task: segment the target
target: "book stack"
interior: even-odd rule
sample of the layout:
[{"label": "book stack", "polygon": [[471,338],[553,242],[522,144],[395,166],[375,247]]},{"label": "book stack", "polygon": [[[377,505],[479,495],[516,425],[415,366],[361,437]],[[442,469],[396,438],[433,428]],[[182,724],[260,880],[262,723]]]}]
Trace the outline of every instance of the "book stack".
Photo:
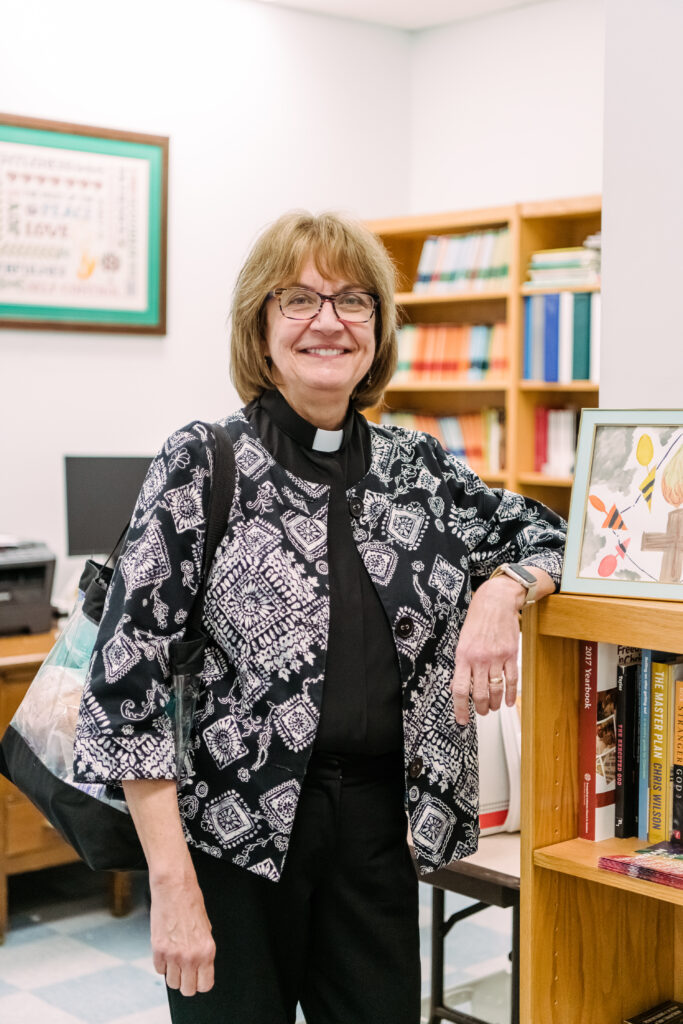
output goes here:
[{"label": "book stack", "polygon": [[402,426],[407,429],[425,432],[436,438],[446,450],[466,462],[479,475],[502,472],[504,465],[504,415],[502,409],[484,409],[479,412],[450,417],[433,417],[404,412],[398,413],[383,413],[382,424]]},{"label": "book stack", "polygon": [[663,652],[580,641],[580,687],[579,764],[580,798],[579,837],[588,839],[635,836],[653,844],[669,841],[680,844],[683,854],[683,657]]},{"label": "book stack", "polygon": [[525,287],[536,287],[544,289],[560,289],[568,287],[582,287],[600,284],[601,254],[600,234],[596,234],[587,239],[583,246],[576,247],[540,250],[532,254],[528,269],[529,281]]},{"label": "book stack", "polygon": [[576,409],[570,408],[554,409],[538,406],[534,410],[535,422],[534,445],[534,471],[548,475],[565,477],[572,475],[574,470],[578,425],[578,413]]},{"label": "book stack", "polygon": [[600,292],[569,292],[565,291],[524,297],[524,338],[523,379],[565,384],[580,380],[590,381],[597,384],[599,379],[601,301]]},{"label": "book stack", "polygon": [[670,843],[661,843],[638,851],[634,854],[616,854],[598,857],[599,868],[677,888],[683,890],[683,847]]},{"label": "book stack", "polygon": [[498,291],[507,287],[509,274],[510,244],[509,228],[502,228],[455,235],[435,235],[426,237],[420,256],[413,292],[432,295],[468,292]]},{"label": "book stack", "polygon": [[509,370],[508,330],[505,322],[492,325],[407,324],[400,329],[398,335],[398,363],[392,386],[408,383],[426,382],[505,381]]}]

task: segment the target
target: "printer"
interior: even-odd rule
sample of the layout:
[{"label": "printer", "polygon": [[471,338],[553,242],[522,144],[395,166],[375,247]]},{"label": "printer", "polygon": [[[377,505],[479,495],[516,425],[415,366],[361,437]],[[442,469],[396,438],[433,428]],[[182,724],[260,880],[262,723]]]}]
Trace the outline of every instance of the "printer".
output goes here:
[{"label": "printer", "polygon": [[47,632],[52,627],[51,595],[55,566],[55,555],[41,542],[24,541],[0,536],[0,635],[23,633]]}]

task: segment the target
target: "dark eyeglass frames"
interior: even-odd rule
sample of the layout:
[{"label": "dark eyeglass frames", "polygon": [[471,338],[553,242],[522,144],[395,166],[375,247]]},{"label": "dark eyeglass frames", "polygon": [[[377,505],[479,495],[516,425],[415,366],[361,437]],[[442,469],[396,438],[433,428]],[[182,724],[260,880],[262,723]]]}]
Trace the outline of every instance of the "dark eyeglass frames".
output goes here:
[{"label": "dark eyeglass frames", "polygon": [[359,290],[348,290],[332,295],[327,295],[299,287],[277,288],[269,293],[267,298],[277,297],[282,315],[288,318],[298,320],[312,320],[319,314],[325,301],[329,301],[338,319],[353,323],[364,323],[371,320],[379,301],[378,296]]}]

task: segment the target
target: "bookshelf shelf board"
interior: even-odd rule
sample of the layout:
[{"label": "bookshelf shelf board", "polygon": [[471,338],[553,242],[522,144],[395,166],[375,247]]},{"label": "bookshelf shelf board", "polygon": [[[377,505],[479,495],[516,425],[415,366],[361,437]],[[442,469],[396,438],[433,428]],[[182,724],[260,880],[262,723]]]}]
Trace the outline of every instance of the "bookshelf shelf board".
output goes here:
[{"label": "bookshelf shelf board", "polygon": [[477,228],[485,230],[497,227],[505,227],[515,217],[517,207],[507,206],[422,215],[412,215],[366,221],[367,228],[386,239],[412,237],[421,239],[430,234],[444,234]]},{"label": "bookshelf shelf board", "polygon": [[553,487],[571,487],[573,482],[573,477],[555,476],[537,472],[520,472],[518,475],[518,480],[520,484],[527,485]]},{"label": "bookshelf shelf board", "polygon": [[565,285],[559,285],[535,286],[529,283],[523,283],[520,289],[521,294],[525,296],[531,295],[556,294],[559,292],[570,292],[574,293],[579,292],[601,292],[601,284]]},{"label": "bookshelf shelf board", "polygon": [[418,306],[446,306],[458,303],[471,302],[504,301],[509,298],[509,292],[504,290],[486,290],[474,292],[472,291],[447,294],[437,294],[406,292],[397,293],[395,297],[397,305],[413,307]]},{"label": "bookshelf shelf board", "polygon": [[598,857],[616,854],[630,854],[647,846],[647,843],[636,838],[608,839],[597,843],[582,839],[575,839],[535,850],[533,856],[533,862],[537,866],[594,882],[683,906],[683,890],[662,884],[635,878],[607,870],[598,867]]},{"label": "bookshelf shelf board", "polygon": [[389,395],[394,395],[398,393],[424,393],[428,392],[439,393],[445,392],[454,393],[459,391],[468,392],[489,392],[493,394],[503,394],[509,389],[506,383],[484,381],[469,381],[445,380],[443,381],[423,381],[390,383],[385,392]]},{"label": "bookshelf shelf board", "polygon": [[482,479],[490,486],[505,486],[508,478],[506,473],[503,471],[496,473],[489,472],[484,470],[479,473]]},{"label": "bookshelf shelf board", "polygon": [[680,653],[683,648],[683,602],[637,599],[618,599],[618,616],[614,612],[615,602],[613,598],[566,594],[554,594],[539,604],[539,634],[549,636],[591,640]]},{"label": "bookshelf shelf board", "polygon": [[532,380],[521,380],[518,387],[521,391],[537,393],[567,393],[590,394],[597,395],[599,390],[599,384],[589,381],[574,381],[566,383],[547,382]]},{"label": "bookshelf shelf board", "polygon": [[551,218],[555,219],[565,217],[581,217],[592,214],[600,215],[603,200],[599,194],[590,196],[576,197],[544,201],[537,201],[521,203],[519,207],[520,216],[525,219]]}]

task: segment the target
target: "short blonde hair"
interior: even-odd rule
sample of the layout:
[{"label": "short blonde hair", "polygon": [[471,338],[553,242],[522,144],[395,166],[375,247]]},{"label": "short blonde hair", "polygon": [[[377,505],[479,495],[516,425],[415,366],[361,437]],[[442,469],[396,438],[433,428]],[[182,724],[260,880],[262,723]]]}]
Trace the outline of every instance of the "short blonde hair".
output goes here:
[{"label": "short blonde hair", "polygon": [[369,373],[357,386],[352,396],[355,407],[361,409],[378,404],[397,366],[397,313],[394,298],[396,282],[394,266],[383,244],[359,222],[328,212],[315,216],[303,210],[284,214],[261,234],[252,248],[238,276],[233,298],[230,368],[231,378],[242,400],[247,403],[266,390],[277,388],[265,355],[266,299],[270,291],[296,281],[305,263],[312,259],[319,273],[328,278],[339,277],[358,285],[378,296],[379,302],[375,312],[375,355]]}]

